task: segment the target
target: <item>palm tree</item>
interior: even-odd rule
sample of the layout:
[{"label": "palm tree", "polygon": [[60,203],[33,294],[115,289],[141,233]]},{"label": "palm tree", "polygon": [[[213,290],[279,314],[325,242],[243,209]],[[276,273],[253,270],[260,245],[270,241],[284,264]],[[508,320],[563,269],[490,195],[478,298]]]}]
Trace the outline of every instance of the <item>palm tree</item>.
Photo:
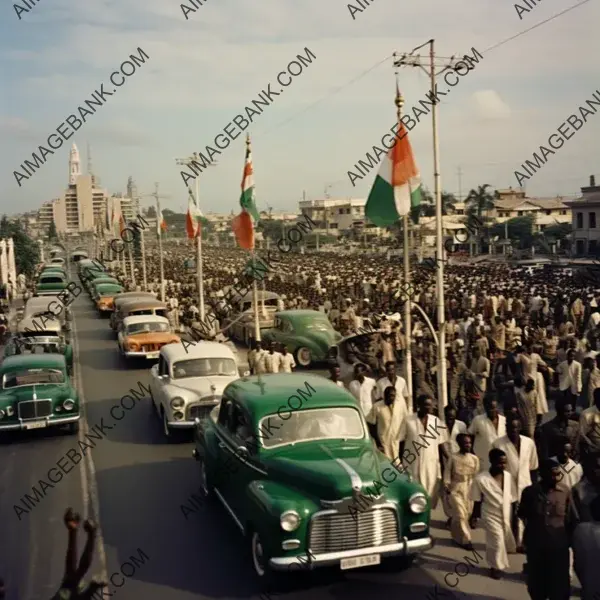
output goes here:
[{"label": "palm tree", "polygon": [[442,207],[442,214],[447,215],[449,211],[453,212],[455,208],[455,205],[457,201],[454,195],[448,192],[442,191],[441,195]]},{"label": "palm tree", "polygon": [[475,214],[479,217],[481,217],[483,212],[486,212],[494,208],[494,201],[496,196],[487,190],[492,186],[489,184],[485,184],[475,189],[471,189],[465,201],[468,207],[468,213]]}]

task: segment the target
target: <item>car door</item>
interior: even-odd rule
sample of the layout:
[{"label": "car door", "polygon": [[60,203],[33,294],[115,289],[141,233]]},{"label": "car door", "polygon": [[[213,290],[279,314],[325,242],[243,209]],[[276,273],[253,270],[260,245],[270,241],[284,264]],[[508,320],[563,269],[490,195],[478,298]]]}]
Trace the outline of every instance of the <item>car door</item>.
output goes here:
[{"label": "car door", "polygon": [[222,492],[227,503],[243,524],[244,511],[247,504],[246,490],[249,483],[262,474],[259,467],[257,452],[258,444],[253,431],[250,417],[235,400],[231,400],[231,406],[227,412],[226,433],[219,448],[222,453],[221,467],[224,481]]},{"label": "car door", "polygon": [[160,378],[163,376],[168,376],[169,374],[168,364],[164,356],[161,353],[158,364],[153,366],[151,370],[152,377],[151,384],[153,387],[152,391],[156,407],[160,409],[161,404],[165,402],[164,392],[165,380]]}]

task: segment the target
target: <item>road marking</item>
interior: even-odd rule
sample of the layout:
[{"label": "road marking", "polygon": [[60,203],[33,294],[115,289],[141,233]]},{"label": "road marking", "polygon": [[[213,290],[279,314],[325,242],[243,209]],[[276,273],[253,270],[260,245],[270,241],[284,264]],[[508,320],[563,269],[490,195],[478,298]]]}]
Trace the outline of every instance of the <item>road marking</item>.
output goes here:
[{"label": "road marking", "polygon": [[[96,539],[97,545],[97,552],[100,560],[101,570],[100,576],[102,580],[108,581],[107,564],[102,529],[100,522],[100,513],[95,466],[91,452],[85,453],[84,460],[80,461],[80,465],[82,484],[82,493],[85,511],[85,518],[92,518],[98,526]],[[73,310],[72,330],[73,336],[73,362],[75,369],[75,379],[76,387],[79,391],[81,417],[78,437],[79,441],[85,441],[85,434],[89,432],[86,410],[86,404],[79,355],[79,347],[75,314]]]}]

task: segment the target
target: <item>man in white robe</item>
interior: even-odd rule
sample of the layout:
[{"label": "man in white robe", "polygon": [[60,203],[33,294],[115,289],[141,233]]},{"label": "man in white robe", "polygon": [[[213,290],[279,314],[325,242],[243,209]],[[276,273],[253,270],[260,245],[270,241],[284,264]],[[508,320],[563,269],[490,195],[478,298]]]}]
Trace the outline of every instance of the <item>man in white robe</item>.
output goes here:
[{"label": "man in white robe", "polygon": [[402,456],[402,464],[423,487],[429,496],[432,509],[436,508],[439,496],[441,477],[441,459],[440,452],[441,446],[447,439],[447,429],[433,413],[433,401],[429,396],[423,395],[418,400],[418,409],[416,414],[409,415],[404,421],[400,437],[404,440],[401,444]]},{"label": "man in white robe", "polygon": [[[537,451],[534,441],[527,437],[520,435],[522,424],[518,417],[511,417],[507,422],[507,435],[499,438],[493,443],[493,447],[501,450],[506,454],[507,460],[506,470],[512,475],[517,495],[517,502],[519,502],[524,489],[532,484],[532,472],[537,470],[539,466]],[[518,547],[522,546],[524,527],[523,521],[519,519],[517,523],[516,539]]]},{"label": "man in white robe", "polygon": [[475,478],[471,492],[471,499],[476,503],[474,508],[472,526],[476,526],[476,519],[480,514],[482,523],[486,536],[486,558],[490,568],[490,575],[495,579],[500,579],[503,571],[507,570],[510,566],[508,555],[516,550],[516,545],[513,533],[511,528],[512,506],[517,499],[515,486],[512,476],[506,471],[507,459],[505,453],[499,449],[492,449],[489,454],[488,461],[491,465],[489,471],[480,472]]},{"label": "man in white robe", "polygon": [[371,432],[376,441],[378,447],[387,457],[391,461],[396,461],[399,457],[400,443],[404,438],[405,433],[404,424],[406,417],[406,405],[403,398],[398,398],[394,387],[390,386],[384,390],[384,399],[374,403],[366,419],[368,424],[374,426]]},{"label": "man in white robe", "polygon": [[396,389],[398,401],[404,398],[406,411],[408,413],[412,413],[412,400],[409,396],[406,380],[402,377],[396,374],[396,362],[389,361],[385,366],[386,376],[381,378],[377,382],[374,392],[374,399],[377,400],[383,399],[384,395],[384,391],[387,387],[391,386]]},{"label": "man in white robe", "polygon": [[497,403],[495,400],[489,400],[486,405],[486,412],[474,418],[467,432],[474,436],[474,451],[480,462],[480,470],[485,471],[489,470],[490,465],[488,456],[494,442],[498,438],[506,435],[506,418],[498,412]]}]

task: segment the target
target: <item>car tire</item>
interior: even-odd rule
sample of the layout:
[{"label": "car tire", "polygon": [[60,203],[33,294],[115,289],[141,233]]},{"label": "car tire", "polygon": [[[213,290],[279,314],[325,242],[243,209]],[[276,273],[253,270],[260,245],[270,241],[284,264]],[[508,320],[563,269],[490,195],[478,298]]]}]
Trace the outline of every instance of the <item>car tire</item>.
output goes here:
[{"label": "car tire", "polygon": [[309,348],[305,347],[301,347],[296,350],[295,357],[296,363],[303,368],[307,368],[311,365],[312,361],[312,354]]},{"label": "car tire", "polygon": [[417,556],[416,554],[409,555],[398,557],[394,559],[396,564],[397,570],[404,570],[410,568],[414,563]]},{"label": "car tire", "polygon": [[75,422],[68,425],[68,433],[73,435],[78,434],[80,426],[79,420]]},{"label": "car tire", "polygon": [[262,588],[267,591],[271,591],[275,592],[281,588],[284,582],[283,574],[276,571],[272,570],[268,563],[268,556],[265,556],[260,535],[257,531],[250,529],[248,533],[248,537],[253,571],[258,579]]}]

